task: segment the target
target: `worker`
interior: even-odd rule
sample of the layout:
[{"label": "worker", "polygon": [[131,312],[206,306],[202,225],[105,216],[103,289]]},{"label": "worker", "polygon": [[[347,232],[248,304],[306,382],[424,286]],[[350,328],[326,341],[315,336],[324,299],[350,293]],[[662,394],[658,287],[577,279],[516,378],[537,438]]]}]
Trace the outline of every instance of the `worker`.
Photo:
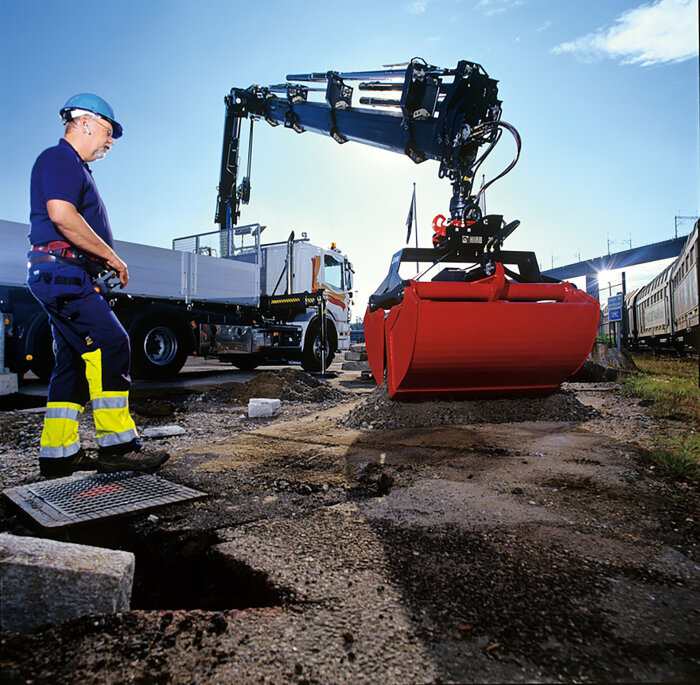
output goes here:
[{"label": "worker", "polygon": [[[111,270],[123,289],[129,281],[128,265],[116,255],[109,219],[87,163],[103,159],[123,132],[109,104],[95,94],[81,93],[70,98],[59,111],[66,132],[58,144],[43,151],[36,160],[31,173],[31,224],[29,238],[31,249],[28,255],[28,287],[50,318],[53,333],[56,361],[50,381],[39,456],[40,473],[45,477],[58,477],[84,470],[104,472],[157,470],[170,456],[164,451],[152,452],[144,451],[128,407],[130,348],[128,335],[93,283],[94,276],[101,271]],[[97,459],[92,458],[81,448],[77,421],[89,398],[91,402],[98,443]]]}]

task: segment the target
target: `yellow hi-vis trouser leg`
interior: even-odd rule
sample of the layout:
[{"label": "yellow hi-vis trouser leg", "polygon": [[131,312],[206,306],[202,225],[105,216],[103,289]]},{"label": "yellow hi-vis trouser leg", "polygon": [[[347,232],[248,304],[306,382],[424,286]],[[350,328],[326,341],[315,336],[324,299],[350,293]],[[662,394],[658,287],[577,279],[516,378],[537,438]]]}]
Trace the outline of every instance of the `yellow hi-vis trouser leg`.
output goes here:
[{"label": "yellow hi-vis trouser leg", "polygon": [[97,440],[99,448],[106,448],[128,443],[138,436],[134,422],[129,412],[128,403],[128,391],[104,391],[102,387],[102,365],[101,352],[99,348],[82,355],[86,365],[86,373],[97,436]]},{"label": "yellow hi-vis trouser leg", "polygon": [[78,404],[67,402],[48,402],[46,410],[40,444],[40,458],[65,458],[76,454],[80,448],[80,441],[78,433],[78,419],[84,408]]}]

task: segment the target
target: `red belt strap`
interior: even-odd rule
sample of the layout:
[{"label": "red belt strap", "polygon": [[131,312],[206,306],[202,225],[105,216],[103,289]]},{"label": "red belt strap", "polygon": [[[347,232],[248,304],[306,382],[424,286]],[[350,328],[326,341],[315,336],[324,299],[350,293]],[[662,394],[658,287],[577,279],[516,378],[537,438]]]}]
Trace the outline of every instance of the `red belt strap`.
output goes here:
[{"label": "red belt strap", "polygon": [[49,252],[62,249],[71,248],[71,244],[64,241],[52,241],[46,244],[36,245],[32,246],[32,251]]},{"label": "red belt strap", "polygon": [[71,259],[75,259],[86,258],[92,261],[101,262],[102,260],[87,254],[75,250],[69,243],[62,241],[51,241],[51,242],[44,244],[32,246],[31,251],[54,254],[56,256]]}]

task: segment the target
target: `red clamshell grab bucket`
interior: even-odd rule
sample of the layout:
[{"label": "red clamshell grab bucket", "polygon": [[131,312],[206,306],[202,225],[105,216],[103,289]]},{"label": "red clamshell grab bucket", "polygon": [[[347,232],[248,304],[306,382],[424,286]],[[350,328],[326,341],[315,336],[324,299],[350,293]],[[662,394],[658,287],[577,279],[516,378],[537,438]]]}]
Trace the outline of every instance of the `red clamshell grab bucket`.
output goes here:
[{"label": "red clamshell grab bucket", "polygon": [[367,313],[365,319],[365,340],[370,367],[378,384],[382,384],[385,362],[390,397],[400,399],[448,396],[479,397],[551,393],[583,364],[594,342],[599,320],[599,302],[568,283],[519,283],[506,279],[502,265],[497,263],[495,275],[473,282],[410,282],[404,291],[403,301],[386,312],[382,309]]}]

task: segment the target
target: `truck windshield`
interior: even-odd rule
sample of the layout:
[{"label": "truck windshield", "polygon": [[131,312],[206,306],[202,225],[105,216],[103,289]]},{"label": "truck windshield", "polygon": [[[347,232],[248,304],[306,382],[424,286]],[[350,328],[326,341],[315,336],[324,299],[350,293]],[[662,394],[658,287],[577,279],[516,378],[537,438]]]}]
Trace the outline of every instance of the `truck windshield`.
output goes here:
[{"label": "truck windshield", "polygon": [[340,262],[331,255],[326,254],[324,257],[325,275],[324,274],[325,283],[328,285],[341,290],[343,289],[343,278],[342,263]]}]

